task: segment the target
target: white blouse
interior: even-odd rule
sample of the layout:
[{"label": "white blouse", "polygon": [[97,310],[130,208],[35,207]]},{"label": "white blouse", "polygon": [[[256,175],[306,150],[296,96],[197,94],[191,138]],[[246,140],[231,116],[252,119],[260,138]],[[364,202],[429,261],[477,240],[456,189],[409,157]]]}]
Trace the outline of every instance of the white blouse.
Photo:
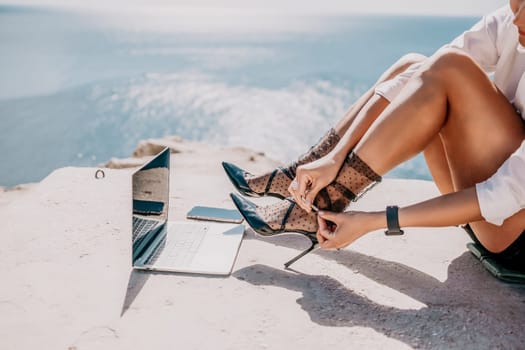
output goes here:
[{"label": "white blouse", "polygon": [[[520,115],[524,118],[523,112],[525,105],[525,48],[519,44],[519,36],[517,28],[513,23],[514,15],[508,5],[486,16],[470,29],[442,48],[457,48],[470,55],[482,68],[488,74],[494,74],[493,81],[514,106]],[[503,221],[525,207],[525,140],[518,149],[511,155],[491,178],[476,185],[477,196],[482,215],[487,221],[500,226]],[[398,95],[408,80],[419,68],[421,64],[415,64],[395,78],[379,85],[376,89],[376,93],[391,101]]]}]

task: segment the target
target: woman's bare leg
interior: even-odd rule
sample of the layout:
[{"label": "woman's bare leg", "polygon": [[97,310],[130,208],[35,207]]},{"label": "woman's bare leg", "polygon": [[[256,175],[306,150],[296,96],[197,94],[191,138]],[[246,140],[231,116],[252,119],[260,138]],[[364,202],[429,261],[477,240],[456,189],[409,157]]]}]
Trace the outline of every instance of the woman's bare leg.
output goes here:
[{"label": "woman's bare leg", "polygon": [[404,56],[391,66],[378,80],[375,85],[358,99],[338,122],[334,128],[329,130],[320,140],[305,153],[300,156],[293,162],[284,167],[277,168],[263,174],[253,175],[230,163],[224,162],[223,166],[230,179],[239,192],[249,196],[263,196],[267,195],[284,198],[289,196],[288,188],[295,174],[296,168],[301,165],[310,163],[324,156],[331,151],[340,143],[341,137],[347,133],[348,129],[352,127],[351,133],[352,137],[349,143],[346,139],[344,144],[353,147],[365,133],[389,103],[386,99],[374,93],[376,86],[381,83],[393,78],[413,64],[425,60],[425,56],[417,54],[409,54]]},{"label": "woman's bare leg", "polygon": [[[392,79],[404,71],[413,64],[422,61],[428,57],[418,54],[412,53],[403,56],[383,73],[376,83],[355,102],[338,122],[334,128],[338,135],[342,137],[352,124],[358,123],[363,125],[359,128],[363,130],[361,134],[364,134],[368,128],[377,118],[388,104],[388,101],[374,94],[377,86],[384,82]],[[381,103],[377,103],[378,99],[382,99]]]},{"label": "woman's bare leg", "polygon": [[438,134],[426,147],[424,150],[425,159],[433,179],[441,194],[447,194],[455,191],[451,172],[446,153],[441,136]]},{"label": "woman's bare leg", "polygon": [[[467,56],[460,52],[450,50],[436,55],[427,60],[421,69],[409,82],[401,93],[384,111],[357,146],[355,152],[373,169],[380,174],[384,174],[395,166],[426,149],[433,174],[446,174],[442,176],[437,175],[438,186],[446,192],[452,187],[455,191],[469,187],[490,177],[520,144],[525,137],[524,124],[513,107],[479,67]],[[502,226],[496,226],[483,221],[470,223],[478,238],[489,251],[498,252],[503,250],[514,241],[525,228],[525,211],[521,211],[505,221]],[[441,140],[442,150],[439,154],[439,144],[437,140]],[[447,179],[447,170],[450,174],[448,181],[441,179]]]}]

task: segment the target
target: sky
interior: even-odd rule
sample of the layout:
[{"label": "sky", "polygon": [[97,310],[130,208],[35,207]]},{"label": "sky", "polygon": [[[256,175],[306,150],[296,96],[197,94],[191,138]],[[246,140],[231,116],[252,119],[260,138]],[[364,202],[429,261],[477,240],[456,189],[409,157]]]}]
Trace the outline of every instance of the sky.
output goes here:
[{"label": "sky", "polygon": [[208,8],[231,9],[246,11],[255,11],[303,13],[341,14],[346,13],[370,13],[436,15],[477,16],[485,14],[507,3],[509,0],[321,0],[190,0],[93,0],[89,1],[83,0],[0,0],[0,4],[23,5],[63,6],[77,8],[85,8],[107,10],[120,10],[125,9],[130,11],[141,10],[165,9],[167,8],[176,10]]}]

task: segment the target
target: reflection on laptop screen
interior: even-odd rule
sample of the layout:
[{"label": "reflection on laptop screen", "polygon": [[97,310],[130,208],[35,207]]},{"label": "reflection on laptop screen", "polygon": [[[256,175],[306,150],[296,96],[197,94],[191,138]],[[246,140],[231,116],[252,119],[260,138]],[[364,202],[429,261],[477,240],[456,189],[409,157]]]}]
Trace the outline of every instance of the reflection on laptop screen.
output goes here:
[{"label": "reflection on laptop screen", "polygon": [[160,153],[134,173],[132,177],[133,219],[133,262],[137,259],[157,236],[164,233],[164,229],[168,218],[169,190],[169,181],[170,157],[169,148],[166,148]]}]

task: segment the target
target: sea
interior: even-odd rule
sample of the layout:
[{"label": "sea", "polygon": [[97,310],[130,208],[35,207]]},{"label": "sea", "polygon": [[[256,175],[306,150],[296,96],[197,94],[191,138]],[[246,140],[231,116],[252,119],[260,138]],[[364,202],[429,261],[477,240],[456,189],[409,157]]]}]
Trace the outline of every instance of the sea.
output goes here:
[{"label": "sea", "polygon": [[[113,157],[129,157],[140,140],[174,135],[219,146],[243,146],[262,152],[282,162],[290,161],[309,148],[339,119],[353,102],[374,83],[382,72],[405,53],[414,52],[429,55],[473,25],[479,19],[474,17],[395,16],[381,15],[313,15],[229,9],[145,9],[141,11],[103,11],[2,5],[0,9],[0,187],[39,181],[55,169],[64,166],[98,166]],[[431,179],[423,159],[420,155],[389,172],[388,177]]]}]

